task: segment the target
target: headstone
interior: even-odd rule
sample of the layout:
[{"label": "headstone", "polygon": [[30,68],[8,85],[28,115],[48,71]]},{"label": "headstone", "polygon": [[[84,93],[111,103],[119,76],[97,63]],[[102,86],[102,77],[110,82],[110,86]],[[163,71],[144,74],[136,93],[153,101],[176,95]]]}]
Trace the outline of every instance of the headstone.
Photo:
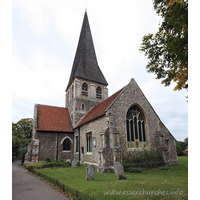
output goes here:
[{"label": "headstone", "polygon": [[86,176],[85,180],[93,180],[94,179],[95,169],[94,165],[89,165],[86,170]]},{"label": "headstone", "polygon": [[116,162],[115,162],[114,166],[114,170],[117,176],[117,179],[120,180],[126,179],[126,177],[124,171],[124,166],[123,168],[122,163],[121,165],[119,161],[118,161]]},{"label": "headstone", "polygon": [[71,167],[74,168],[78,167],[77,166],[77,160],[75,158],[72,162],[72,163]]},{"label": "headstone", "polygon": [[71,159],[67,159],[66,162],[71,162]]}]

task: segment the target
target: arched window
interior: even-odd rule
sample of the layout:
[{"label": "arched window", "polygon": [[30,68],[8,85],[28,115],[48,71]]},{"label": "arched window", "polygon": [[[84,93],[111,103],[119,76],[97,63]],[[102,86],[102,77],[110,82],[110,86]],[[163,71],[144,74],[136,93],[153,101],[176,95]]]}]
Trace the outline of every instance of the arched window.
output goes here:
[{"label": "arched window", "polygon": [[63,142],[63,151],[71,151],[71,142],[67,137]]},{"label": "arched window", "polygon": [[82,86],[82,96],[86,96],[87,98],[88,94],[88,85],[85,83],[83,83]]},{"label": "arched window", "polygon": [[96,98],[98,99],[102,99],[102,90],[100,86],[98,86],[96,90]]},{"label": "arched window", "polygon": [[145,121],[144,115],[141,110],[136,106],[132,106],[128,111],[127,113],[126,120],[127,139],[127,144],[128,148],[146,148],[147,146],[146,136]]}]

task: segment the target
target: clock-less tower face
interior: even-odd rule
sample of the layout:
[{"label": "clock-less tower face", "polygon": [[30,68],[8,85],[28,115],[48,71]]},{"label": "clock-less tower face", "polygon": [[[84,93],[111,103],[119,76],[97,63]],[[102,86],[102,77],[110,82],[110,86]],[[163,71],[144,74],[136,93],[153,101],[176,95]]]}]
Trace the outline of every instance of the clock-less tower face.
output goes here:
[{"label": "clock-less tower face", "polygon": [[87,114],[89,110],[96,106],[106,99],[108,98],[108,91],[107,86],[90,81],[82,80],[84,79],[75,78],[75,79],[69,89],[67,90],[66,95],[66,107],[68,108],[73,126],[74,128],[80,120]]}]

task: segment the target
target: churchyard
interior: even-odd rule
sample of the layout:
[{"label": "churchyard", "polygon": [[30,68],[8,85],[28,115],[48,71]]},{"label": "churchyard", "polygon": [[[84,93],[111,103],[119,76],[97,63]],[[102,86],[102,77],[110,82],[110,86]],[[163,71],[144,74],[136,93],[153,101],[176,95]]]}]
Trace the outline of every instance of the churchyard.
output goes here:
[{"label": "churchyard", "polygon": [[94,180],[86,180],[86,166],[78,166],[75,168],[70,167],[66,168],[49,168],[37,170],[39,172],[47,176],[55,179],[67,186],[84,193],[87,194],[96,199],[126,199],[149,200],[151,199],[156,200],[173,199],[171,200],[184,199],[184,200],[188,199],[188,156],[178,156],[179,165],[175,165],[171,166],[168,170],[163,170],[156,168],[145,170],[141,173],[135,173],[125,172],[126,179],[122,180],[118,180],[115,173],[98,173],[96,169],[95,170]]}]

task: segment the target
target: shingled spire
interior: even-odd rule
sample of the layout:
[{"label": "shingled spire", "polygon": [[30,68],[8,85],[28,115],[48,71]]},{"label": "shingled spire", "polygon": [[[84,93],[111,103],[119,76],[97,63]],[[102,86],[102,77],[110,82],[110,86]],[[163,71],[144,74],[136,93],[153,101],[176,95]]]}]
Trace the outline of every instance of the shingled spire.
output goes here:
[{"label": "shingled spire", "polygon": [[81,78],[99,83],[101,84],[108,85],[108,84],[105,78],[98,65],[98,64],[95,51],[90,28],[88,19],[87,12],[85,12],[84,18],[77,48],[75,58],[74,60],[72,69],[71,74],[68,85],[66,90],[69,88],[75,77]]}]

